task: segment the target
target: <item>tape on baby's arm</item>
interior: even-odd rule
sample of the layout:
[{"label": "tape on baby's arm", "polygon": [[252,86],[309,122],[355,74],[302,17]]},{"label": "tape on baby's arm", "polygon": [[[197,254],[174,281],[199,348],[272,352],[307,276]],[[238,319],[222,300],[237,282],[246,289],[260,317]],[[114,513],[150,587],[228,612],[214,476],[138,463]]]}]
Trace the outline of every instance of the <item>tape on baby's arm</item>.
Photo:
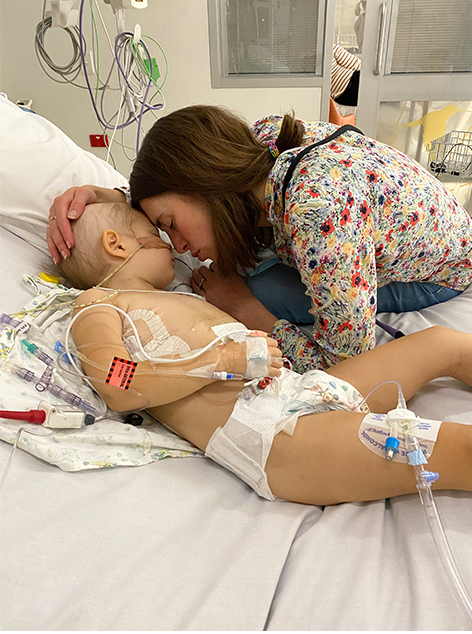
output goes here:
[{"label": "tape on baby's arm", "polygon": [[106,381],[107,384],[120,389],[128,390],[136,369],[137,363],[126,359],[120,358],[115,356],[111,364]]},{"label": "tape on baby's arm", "polygon": [[238,322],[231,322],[231,323],[216,325],[211,328],[217,336],[228,336],[228,340],[232,340],[239,343],[245,342],[246,346],[246,359],[247,363],[244,378],[252,379],[255,378],[262,378],[268,375],[271,361],[268,347],[266,334],[255,331],[251,331],[245,326]]},{"label": "tape on baby's arm", "polygon": [[252,334],[245,339],[246,345],[246,352],[247,364],[246,371],[244,375],[245,378],[261,378],[267,376],[269,369],[269,353],[266,335]]},{"label": "tape on baby's arm", "polygon": [[[372,451],[384,459],[386,454],[385,445],[386,441],[390,434],[390,428],[387,415],[381,414],[369,414],[364,417],[359,429],[358,436],[363,444]],[[414,432],[417,438],[422,452],[426,459],[430,457],[433,451],[441,423],[441,421],[429,420],[417,417],[414,422]],[[405,444],[403,433],[400,428],[398,434],[399,446],[397,451],[393,457],[393,461],[398,462],[409,462],[407,450]]]}]

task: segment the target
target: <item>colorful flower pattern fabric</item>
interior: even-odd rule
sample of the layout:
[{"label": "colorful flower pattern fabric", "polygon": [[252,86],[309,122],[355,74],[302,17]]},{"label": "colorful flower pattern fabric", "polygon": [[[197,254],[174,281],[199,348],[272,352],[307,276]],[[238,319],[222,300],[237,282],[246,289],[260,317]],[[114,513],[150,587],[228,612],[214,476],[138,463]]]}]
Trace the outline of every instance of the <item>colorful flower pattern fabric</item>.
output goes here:
[{"label": "colorful flower pattern fabric", "polygon": [[[377,304],[377,288],[394,281],[404,282],[419,281],[431,282],[462,291],[472,282],[472,227],[470,217],[448,190],[413,159],[393,148],[349,130],[330,143],[315,149],[300,160],[287,187],[284,210],[281,203],[282,185],[291,160],[300,149],[288,150],[279,156],[269,176],[266,192],[266,209],[273,228],[276,252],[284,263],[298,269],[311,299],[315,322],[313,330],[314,341],[310,341],[295,325],[278,319],[271,333],[298,372],[327,367],[375,346],[375,319]],[[253,129],[257,138],[266,143],[277,138],[282,120],[280,116],[270,116],[255,123]],[[304,123],[305,129],[304,146],[325,138],[337,129],[331,123]]]}]

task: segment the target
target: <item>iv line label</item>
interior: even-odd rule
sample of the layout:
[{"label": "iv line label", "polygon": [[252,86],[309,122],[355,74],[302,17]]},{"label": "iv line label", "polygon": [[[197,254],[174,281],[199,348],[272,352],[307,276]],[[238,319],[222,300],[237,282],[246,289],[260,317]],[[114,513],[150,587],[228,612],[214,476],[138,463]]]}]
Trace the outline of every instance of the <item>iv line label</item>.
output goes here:
[{"label": "iv line label", "polygon": [[138,363],[125,359],[119,358],[115,356],[110,367],[106,381],[106,383],[114,387],[125,390],[129,389],[131,381],[134,375]]}]

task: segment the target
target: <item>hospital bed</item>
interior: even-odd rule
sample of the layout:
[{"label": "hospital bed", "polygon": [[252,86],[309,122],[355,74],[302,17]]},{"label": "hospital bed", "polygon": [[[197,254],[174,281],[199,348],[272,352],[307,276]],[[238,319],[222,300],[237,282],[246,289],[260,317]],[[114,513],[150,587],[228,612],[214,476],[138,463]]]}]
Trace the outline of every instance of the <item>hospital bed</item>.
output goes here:
[{"label": "hospital bed", "polygon": [[[211,630],[466,630],[471,629],[444,574],[417,494],[367,503],[352,503],[323,508],[263,500],[231,473],[202,456],[157,460],[145,465],[67,472],[20,449],[15,452],[0,494],[0,626],[2,630]],[[82,150],[53,125],[36,114],[24,112],[5,98],[0,96],[0,236],[1,280],[0,312],[13,313],[32,300],[22,277],[41,271],[47,258],[45,236],[49,202],[69,185],[91,182],[108,186],[121,185],[125,179],[104,162]],[[472,591],[472,493],[439,491],[434,497],[464,582]],[[472,389],[446,377],[431,383],[409,402],[410,408],[423,417],[468,423],[472,421]],[[445,304],[404,315],[381,314],[382,321],[409,333],[439,323],[472,333],[472,289]],[[5,472],[13,445],[0,441],[0,475]],[[389,338],[379,330],[379,345]],[[5,385],[0,385],[0,397],[7,397]],[[25,410],[37,404],[25,402]]]}]

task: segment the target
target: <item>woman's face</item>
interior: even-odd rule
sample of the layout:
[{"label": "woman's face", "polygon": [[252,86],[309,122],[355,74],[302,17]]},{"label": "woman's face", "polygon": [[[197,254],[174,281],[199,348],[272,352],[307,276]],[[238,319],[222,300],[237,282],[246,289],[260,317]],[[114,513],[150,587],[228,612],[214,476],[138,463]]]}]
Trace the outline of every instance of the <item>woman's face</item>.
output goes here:
[{"label": "woman's face", "polygon": [[152,223],[157,227],[167,233],[174,246],[175,250],[180,253],[191,251],[192,256],[196,257],[201,261],[208,259],[216,260],[216,251],[210,218],[206,205],[203,200],[169,192],[139,201],[140,206]]}]

